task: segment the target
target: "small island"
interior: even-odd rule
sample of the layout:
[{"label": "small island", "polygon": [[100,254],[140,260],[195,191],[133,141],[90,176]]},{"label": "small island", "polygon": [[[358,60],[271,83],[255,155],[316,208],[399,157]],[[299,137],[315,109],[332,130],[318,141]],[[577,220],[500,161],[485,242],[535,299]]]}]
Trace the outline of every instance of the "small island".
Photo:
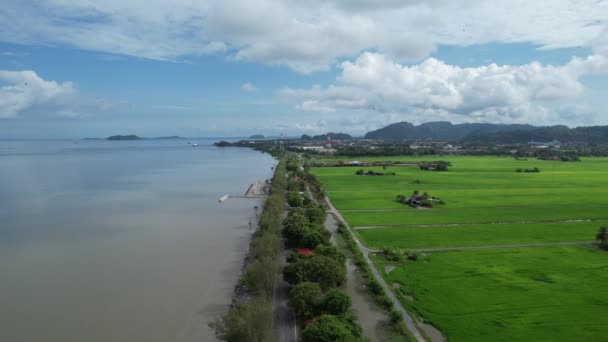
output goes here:
[{"label": "small island", "polygon": [[136,135],[116,135],[108,137],[107,136],[106,140],[114,141],[133,140],[141,140],[142,138]]},{"label": "small island", "polygon": [[261,134],[255,134],[253,135],[252,135],[248,138],[251,139],[265,139],[265,136]]}]

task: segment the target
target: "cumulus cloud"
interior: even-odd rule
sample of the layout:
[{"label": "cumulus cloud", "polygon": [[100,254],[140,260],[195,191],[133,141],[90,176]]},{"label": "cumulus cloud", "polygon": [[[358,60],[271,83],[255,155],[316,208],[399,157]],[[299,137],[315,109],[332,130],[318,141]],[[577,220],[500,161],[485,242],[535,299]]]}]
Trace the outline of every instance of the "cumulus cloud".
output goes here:
[{"label": "cumulus cloud", "polygon": [[342,71],[334,84],[324,88],[317,86],[307,89],[283,88],[281,95],[298,100],[297,109],[321,112],[328,112],[343,109],[354,109],[386,113],[412,112],[422,117],[445,118],[460,115],[472,121],[533,122],[546,122],[556,118],[545,104],[579,96],[585,91],[580,79],[583,75],[608,73],[608,57],[601,55],[592,55],[585,58],[574,58],[564,66],[543,65],[537,62],[517,66],[492,64],[483,66],[466,68],[450,65],[432,57],[419,64],[408,66],[401,65],[382,54],[365,52],[354,61],[346,61],[341,64]]},{"label": "cumulus cloud", "polygon": [[55,109],[55,113],[59,115],[70,116],[75,114],[67,108],[66,104],[70,102],[76,92],[72,83],[68,82],[59,83],[55,81],[48,81],[41,78],[33,71],[12,71],[0,70],[0,105],[0,118],[13,118],[24,112],[33,111],[44,106],[44,110]]},{"label": "cumulus cloud", "polygon": [[257,89],[252,83],[248,82],[247,82],[243,84],[242,84],[240,88],[242,92],[253,92],[257,90]]},{"label": "cumulus cloud", "polygon": [[326,70],[342,58],[356,56],[362,51],[373,49],[398,61],[417,61],[427,57],[438,44],[467,45],[494,42],[523,42],[536,44],[545,49],[565,47],[591,47],[597,36],[607,28],[608,2],[568,0],[530,1],[524,0],[468,1],[428,0],[334,0],[329,1],[251,0],[173,0],[169,6],[164,0],[101,0],[97,1],[75,0],[42,0],[38,1],[13,1],[0,6],[0,20],[3,24],[0,40],[22,44],[56,44],[109,53],[164,60],[176,60],[209,53],[222,53],[232,59],[284,65],[302,73]]},{"label": "cumulus cloud", "polygon": [[0,70],[0,119],[12,119],[30,116],[35,116],[72,118],[94,114],[114,109],[125,104],[98,98],[91,98],[80,93],[71,81],[60,82],[42,79],[36,72],[31,70],[17,71]]}]

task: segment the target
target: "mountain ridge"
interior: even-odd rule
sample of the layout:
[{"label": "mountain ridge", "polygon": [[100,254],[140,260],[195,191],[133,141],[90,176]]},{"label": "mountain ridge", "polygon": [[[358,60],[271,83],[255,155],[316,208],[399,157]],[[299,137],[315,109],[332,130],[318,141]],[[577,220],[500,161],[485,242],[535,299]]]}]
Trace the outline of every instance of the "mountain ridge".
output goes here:
[{"label": "mountain ridge", "polygon": [[536,129],[536,126],[520,124],[502,124],[480,123],[466,123],[453,125],[451,122],[445,121],[428,122],[416,126],[408,122],[402,121],[403,122],[394,123],[373,131],[368,132],[364,135],[366,139],[382,139],[405,140],[420,140],[425,139],[454,141],[463,139],[470,134],[476,131],[480,131],[486,133],[490,133],[502,131],[526,131]]}]

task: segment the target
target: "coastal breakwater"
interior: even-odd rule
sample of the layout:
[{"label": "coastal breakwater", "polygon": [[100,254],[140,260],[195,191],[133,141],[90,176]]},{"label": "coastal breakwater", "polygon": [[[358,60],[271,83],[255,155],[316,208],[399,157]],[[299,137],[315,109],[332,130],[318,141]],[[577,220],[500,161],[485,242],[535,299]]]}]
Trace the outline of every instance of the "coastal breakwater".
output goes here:
[{"label": "coastal breakwater", "polygon": [[271,183],[258,181],[258,182],[250,184],[250,185],[243,195],[232,195],[226,194],[219,198],[218,202],[222,203],[230,198],[237,198],[264,199],[269,195],[271,187]]}]

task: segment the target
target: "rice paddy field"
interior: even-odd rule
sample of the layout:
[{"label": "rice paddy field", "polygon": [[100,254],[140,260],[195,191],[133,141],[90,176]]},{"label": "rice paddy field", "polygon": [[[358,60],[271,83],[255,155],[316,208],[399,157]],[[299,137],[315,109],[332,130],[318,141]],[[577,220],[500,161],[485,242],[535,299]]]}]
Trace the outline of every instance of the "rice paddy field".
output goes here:
[{"label": "rice paddy field", "polygon": [[[608,341],[608,328],[605,321],[608,316],[608,299],[605,295],[605,285],[608,281],[608,253],[593,247],[569,247],[544,247],[432,253],[415,262],[404,262],[384,277],[390,282],[401,286],[396,293],[402,302],[441,330],[452,341]],[[383,258],[376,258],[375,262],[382,270],[388,263]]]},{"label": "rice paddy field", "polygon": [[[580,162],[542,161],[531,158],[525,161],[502,157],[396,157],[356,158],[360,161],[417,161],[448,160],[452,165],[447,172],[423,171],[413,166],[362,167],[365,171],[396,172],[396,176],[359,176],[354,173],[361,167],[319,167],[313,169],[333,203],[349,223],[364,244],[373,249],[388,247],[427,250],[422,261],[393,263],[397,268],[384,276],[401,287],[397,292],[403,303],[442,330],[450,341],[498,340],[511,341],[608,341],[608,302],[601,289],[608,279],[608,253],[590,245],[495,248],[510,245],[592,242],[599,226],[608,225],[608,158],[585,158]],[[410,196],[414,189],[440,198],[446,203],[431,209],[413,209],[395,201],[396,195]],[[540,168],[540,173],[516,173],[515,168]],[[460,251],[432,251],[437,248],[465,248]],[[381,267],[388,262],[377,255],[374,261]],[[488,249],[465,249],[480,246]]]}]

